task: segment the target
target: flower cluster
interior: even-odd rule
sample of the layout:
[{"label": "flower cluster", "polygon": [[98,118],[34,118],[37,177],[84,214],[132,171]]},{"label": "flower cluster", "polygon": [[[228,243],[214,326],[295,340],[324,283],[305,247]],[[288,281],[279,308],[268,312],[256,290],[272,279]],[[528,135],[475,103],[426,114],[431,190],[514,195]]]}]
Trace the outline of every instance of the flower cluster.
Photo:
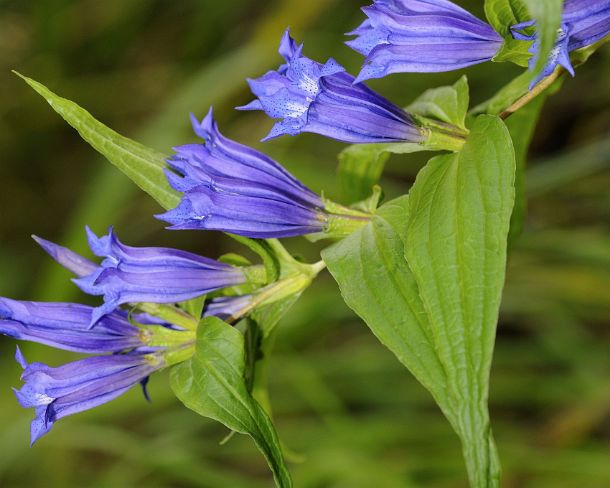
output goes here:
[{"label": "flower cluster", "polygon": [[[70,303],[48,303],[17,301],[0,297],[0,333],[16,339],[32,341],[63,349],[92,355],[83,359],[55,368],[39,363],[28,364],[18,348],[16,358],[24,369],[21,378],[25,384],[15,393],[21,406],[25,408],[35,408],[36,415],[31,425],[31,439],[32,443],[48,432],[56,420],[89,409],[116,398],[138,383],[145,385],[149,376],[166,365],[165,355],[166,348],[154,347],[156,330],[170,331],[176,337],[177,343],[183,346],[193,342],[193,333],[178,329],[172,330],[157,320],[144,314],[137,314],[131,318],[123,311],[105,315],[93,330],[89,330],[89,321],[93,311],[92,307]],[[142,321],[139,327],[134,324],[136,320]]]},{"label": "flower cluster", "polygon": [[[256,308],[300,293],[323,267],[322,262],[307,266],[292,258],[275,240],[266,243],[292,272],[271,279],[261,265],[236,266],[177,249],[154,247],[131,247],[120,242],[112,230],[100,238],[87,228],[88,243],[99,264],[61,246],[35,236],[35,240],[50,256],[76,276],[73,281],[86,294],[103,297],[103,303],[96,307],[72,303],[39,303],[0,298],[0,333],[18,340],[31,341],[89,356],[59,367],[27,362],[18,348],[16,357],[23,370],[23,387],[14,391],[21,406],[36,409],[31,426],[32,443],[46,433],[58,419],[107,403],[137,384],[145,386],[150,374],[188,359],[194,352],[195,332],[202,316],[215,316],[232,324]],[[448,0],[378,0],[363,10],[368,19],[350,34],[357,36],[346,44],[367,57],[357,79],[331,58],[323,64],[303,56],[303,45],[297,45],[286,29],[278,49],[285,61],[278,69],[248,81],[256,100],[238,109],[263,111],[277,121],[266,139],[309,132],[349,143],[400,143],[427,144],[438,127],[410,114],[363,84],[363,80],[400,72],[436,72],[458,69],[492,59],[504,42],[492,27]],[[201,122],[192,115],[193,130],[205,143],[178,146],[167,162],[166,176],[170,186],[181,195],[179,205],[156,217],[170,224],[169,228],[221,231],[243,237],[261,239],[300,236],[342,238],[366,225],[372,216],[358,208],[343,206],[313,192],[274,160],[259,151],[226,138],[219,131],[211,110]],[[610,0],[566,0],[562,28],[555,48],[541,77],[549,75],[558,64],[573,72],[568,53],[602,40],[610,30]],[[511,26],[515,38],[532,42],[532,64],[536,62],[538,47],[533,21]],[[184,301],[207,298],[202,309],[185,307]],[[201,310],[190,315],[185,310]]]},{"label": "flower cluster", "polygon": [[[21,407],[35,409],[36,415],[31,425],[31,439],[32,443],[48,432],[54,423],[61,418],[92,408],[116,398],[138,383],[145,387],[148,377],[156,371],[186,359],[193,354],[196,328],[199,317],[192,317],[171,323],[161,318],[134,309],[146,310],[146,304],[173,304],[250,281],[259,283],[262,269],[257,266],[237,267],[179,250],[164,248],[138,248],[123,245],[112,232],[100,238],[87,228],[89,244],[94,254],[105,259],[98,265],[66,248],[37,237],[36,241],[59,263],[78,276],[74,281],[84,292],[93,295],[103,295],[105,303],[99,307],[70,303],[52,303],[20,301],[0,297],[0,333],[18,340],[31,341],[61,349],[91,355],[83,359],[55,368],[39,363],[28,364],[18,349],[16,358],[24,369],[21,379],[25,384],[15,392]],[[239,314],[239,307],[247,308],[251,298],[247,294],[231,307],[231,317]],[[208,315],[227,316],[227,308],[220,306],[211,306]],[[166,305],[178,317],[185,316],[172,305]],[[119,307],[129,303],[131,310]]]}]

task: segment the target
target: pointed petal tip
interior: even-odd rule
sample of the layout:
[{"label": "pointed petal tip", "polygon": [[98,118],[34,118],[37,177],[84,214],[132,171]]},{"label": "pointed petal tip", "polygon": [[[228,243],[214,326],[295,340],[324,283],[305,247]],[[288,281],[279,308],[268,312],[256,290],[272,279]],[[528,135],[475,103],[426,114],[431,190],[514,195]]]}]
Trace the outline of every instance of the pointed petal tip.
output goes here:
[{"label": "pointed petal tip", "polygon": [[[22,368],[25,369],[28,365],[23,354],[20,349],[19,346],[16,346],[15,359]],[[17,390],[13,389],[16,393],[17,393]]]}]

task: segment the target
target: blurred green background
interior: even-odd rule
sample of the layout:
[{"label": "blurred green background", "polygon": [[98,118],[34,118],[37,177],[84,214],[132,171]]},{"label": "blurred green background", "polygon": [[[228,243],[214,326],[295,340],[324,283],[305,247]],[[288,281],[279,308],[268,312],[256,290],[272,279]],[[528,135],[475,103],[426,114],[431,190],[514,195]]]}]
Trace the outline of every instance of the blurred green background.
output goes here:
[{"label": "blurred green background", "polygon": [[[337,197],[336,155],[343,145],[311,134],[259,144],[272,122],[260,113],[239,113],[231,109],[250,100],[245,78],[257,76],[281,62],[276,50],[282,31],[289,24],[297,40],[306,40],[306,54],[321,61],[332,55],[354,73],[363,60],[343,44],[344,34],[364,19],[358,8],[367,2],[351,0],[155,0],[69,0],[0,1],[0,295],[20,299],[87,301],[59,268],[28,237],[33,233],[85,252],[84,224],[99,232],[114,223],[122,240],[133,245],[171,245],[213,256],[241,249],[218,233],[170,232],[151,216],[161,209],[99,156],[10,70],[17,70],[48,85],[54,91],[79,103],[117,131],[166,152],[173,146],[195,140],[189,129],[189,111],[201,118],[213,103],[223,133],[271,154],[315,190]],[[610,487],[610,90],[610,48],[600,51],[546,103],[530,152],[528,176],[529,212],[523,237],[512,248],[491,387],[492,420],[504,468],[504,487]],[[458,440],[428,394],[374,338],[363,323],[343,305],[331,277],[324,273],[283,321],[270,376],[276,423],[290,456],[296,486],[309,488],[412,487],[464,487],[466,482]],[[271,487],[265,463],[248,438],[240,435],[220,446],[227,430],[184,409],[171,394],[165,374],[151,380],[151,405],[135,390],[110,404],[62,421],[33,448],[29,448],[28,424],[33,412],[20,409],[9,387],[19,385],[19,370],[12,358],[15,342],[0,337],[0,487]],[[431,75],[396,75],[370,84],[397,103],[404,106],[426,88],[454,82],[461,73]],[[474,104],[480,102],[521,71],[517,67],[490,63],[467,70]],[[425,156],[393,157],[382,180],[388,198],[407,191]],[[30,344],[23,346],[27,358],[59,365],[75,356]],[[314,259],[317,251],[298,238],[287,242],[293,251]],[[482,2],[462,0],[460,4],[482,16]]]}]

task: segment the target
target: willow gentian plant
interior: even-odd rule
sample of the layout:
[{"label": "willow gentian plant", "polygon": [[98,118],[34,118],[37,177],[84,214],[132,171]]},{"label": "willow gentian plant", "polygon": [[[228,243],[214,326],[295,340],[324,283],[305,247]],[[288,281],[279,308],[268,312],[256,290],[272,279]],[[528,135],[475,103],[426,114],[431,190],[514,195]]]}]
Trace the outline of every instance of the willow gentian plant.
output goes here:
[{"label": "willow gentian plant", "polygon": [[[204,142],[176,146],[166,157],[117,134],[72,102],[58,96],[36,81],[23,77],[81,135],[160,204],[164,211],[156,216],[174,229],[227,233],[260,258],[259,264],[235,253],[215,260],[178,249],[128,246],[120,242],[112,230],[100,238],[87,228],[89,245],[98,262],[41,238],[34,238],[51,257],[74,274],[77,287],[104,302],[95,307],[76,303],[43,303],[0,298],[0,334],[88,355],[60,367],[27,362],[18,349],[16,359],[24,369],[16,395],[22,407],[36,409],[30,436],[32,443],[48,432],[57,420],[113,400],[137,384],[145,385],[154,372],[169,368],[171,389],[187,408],[219,421],[235,432],[250,434],[266,458],[278,487],[293,485],[279,438],[270,417],[264,377],[259,374],[270,357],[276,324],[320,272],[328,267],[346,303],[429,392],[460,438],[470,484],[477,488],[500,486],[500,466],[487,405],[493,348],[510,238],[518,236],[524,205],[513,205],[522,198],[523,160],[517,164],[513,143],[526,144],[534,128],[533,117],[511,133],[503,121],[545,92],[566,70],[572,73],[608,38],[610,2],[567,0],[562,11],[558,3],[509,0],[485,1],[488,24],[448,0],[378,0],[364,10],[367,18],[347,44],[367,57],[357,79],[331,58],[323,64],[308,58],[286,30],[279,46],[284,65],[248,82],[256,100],[239,109],[262,111],[277,122],[264,140],[307,132],[349,143],[340,156],[339,177],[350,193],[349,201],[334,201],[313,191],[261,151],[226,138],[219,131],[211,110],[201,121],[192,115],[193,130]],[[403,109],[361,82],[399,72],[433,72],[455,70],[486,61],[511,61],[529,69],[487,101],[469,110],[469,88],[464,76],[453,85],[428,89]],[[442,151],[423,167],[409,192],[380,206],[383,193],[378,184],[388,152],[402,154],[419,151]],[[298,236],[327,242],[318,262],[308,263],[294,257],[279,239]]]}]

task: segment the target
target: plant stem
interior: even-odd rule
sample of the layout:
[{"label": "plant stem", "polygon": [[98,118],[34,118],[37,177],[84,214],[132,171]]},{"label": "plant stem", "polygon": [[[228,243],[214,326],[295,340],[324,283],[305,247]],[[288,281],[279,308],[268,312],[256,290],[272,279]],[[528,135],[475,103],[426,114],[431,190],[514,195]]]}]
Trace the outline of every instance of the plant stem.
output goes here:
[{"label": "plant stem", "polygon": [[551,75],[544,79],[533,88],[518,99],[511,105],[501,112],[499,116],[504,120],[506,119],[532,101],[547,89],[557,80],[567,72],[564,68],[559,68]]}]

